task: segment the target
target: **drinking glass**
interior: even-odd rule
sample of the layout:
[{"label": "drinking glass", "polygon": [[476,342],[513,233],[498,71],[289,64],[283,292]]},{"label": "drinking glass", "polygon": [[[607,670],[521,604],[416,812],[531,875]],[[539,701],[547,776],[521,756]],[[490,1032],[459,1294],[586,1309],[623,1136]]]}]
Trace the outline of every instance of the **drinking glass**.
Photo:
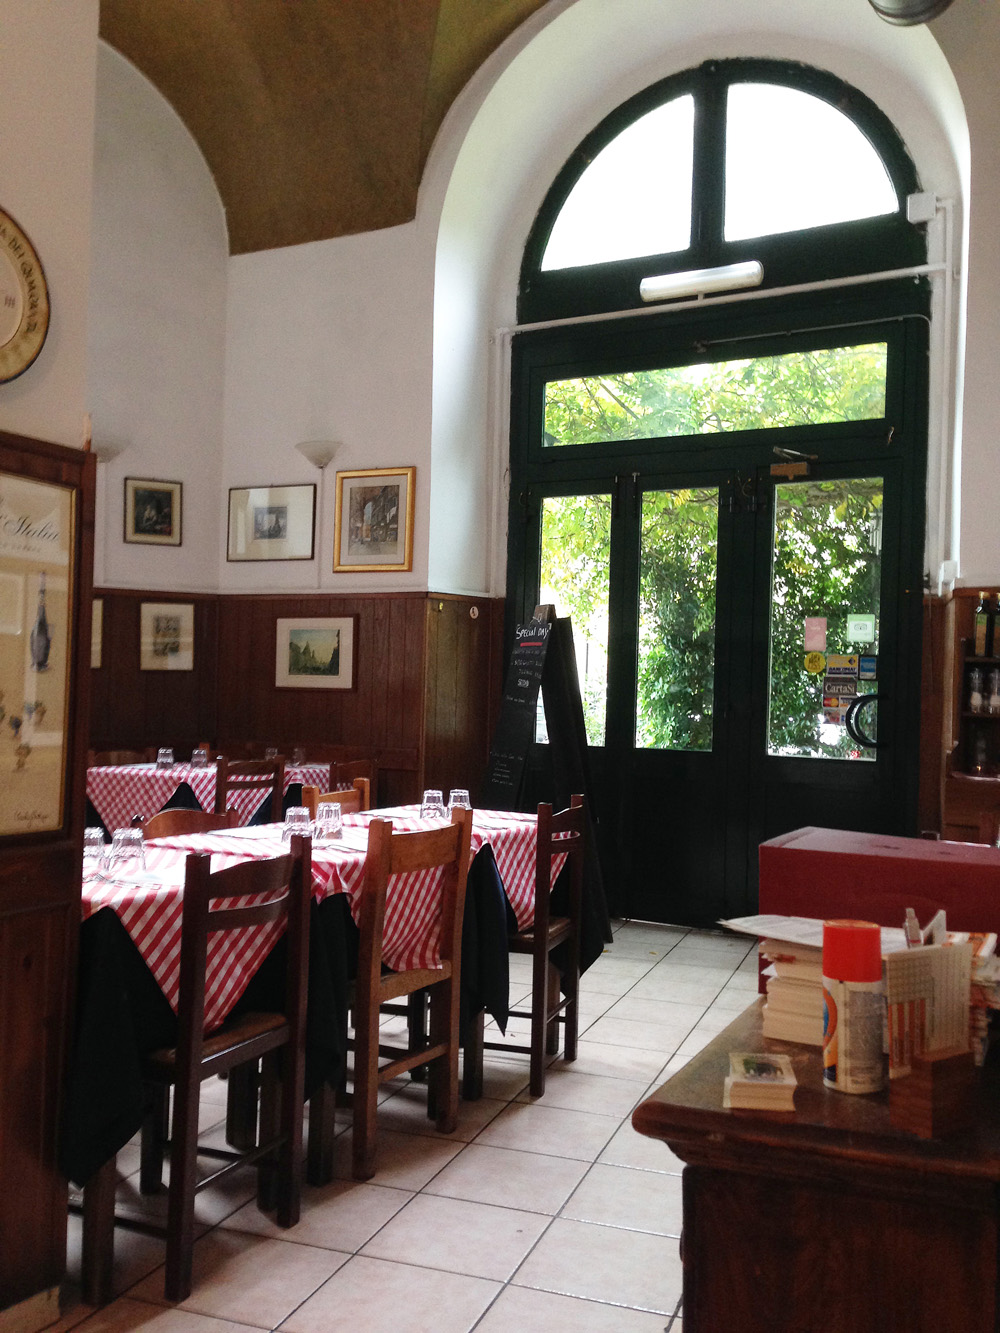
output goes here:
[{"label": "drinking glass", "polygon": [[307,807],[301,806],[299,807],[289,807],[285,816],[285,821],[282,832],[282,842],[289,842],[293,834],[309,835],[311,827],[310,813]]},{"label": "drinking glass", "polygon": [[142,832],[141,828],[122,828],[114,831],[107,867],[112,871],[116,869],[145,870],[144,851]]},{"label": "drinking glass", "polygon": [[174,763],[174,756],[172,748],[168,747],[160,747],[157,752],[156,767],[159,769],[166,769],[172,767]]},{"label": "drinking glass", "polygon": [[471,807],[468,789],[451,789],[449,794],[448,809],[460,808],[470,809]]},{"label": "drinking glass", "polygon": [[293,747],[291,758],[293,766],[301,766],[305,761],[305,753],[304,748],[300,746]]},{"label": "drinking glass", "polygon": [[276,747],[266,747],[264,755],[265,760],[272,760],[276,759],[278,755],[278,751]]},{"label": "drinking glass", "polygon": [[99,827],[87,827],[84,831],[83,860],[85,873],[90,872],[95,872],[101,869],[104,862],[105,850],[105,841],[104,830]]},{"label": "drinking glass", "polygon": [[446,814],[442,790],[428,789],[423,792],[420,814],[422,818],[433,818],[442,817]]},{"label": "drinking glass", "polygon": [[207,767],[208,763],[208,751],[204,748],[197,748],[192,751],[191,760],[191,766],[199,768]]},{"label": "drinking glass", "polygon": [[342,813],[340,804],[333,802],[323,802],[318,805],[317,814],[313,829],[314,841],[321,842],[339,839],[342,835]]}]

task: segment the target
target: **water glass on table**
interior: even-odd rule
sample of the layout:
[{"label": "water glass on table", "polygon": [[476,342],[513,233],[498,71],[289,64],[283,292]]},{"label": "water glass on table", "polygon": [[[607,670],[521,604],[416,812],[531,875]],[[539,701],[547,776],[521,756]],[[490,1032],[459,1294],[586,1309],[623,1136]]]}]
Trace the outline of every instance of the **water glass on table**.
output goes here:
[{"label": "water glass on table", "polygon": [[318,805],[316,818],[313,827],[313,833],[314,841],[318,843],[326,842],[342,838],[342,813],[340,804],[335,802],[322,802]]},{"label": "water glass on table", "polygon": [[311,821],[309,808],[303,806],[297,807],[292,806],[288,809],[285,816],[285,820],[282,832],[282,842],[289,842],[294,834],[309,835],[311,830]]},{"label": "water glass on table", "polygon": [[302,766],[305,762],[305,753],[304,748],[300,746],[293,747],[291,755],[291,762],[293,766]]},{"label": "water glass on table", "polygon": [[174,763],[174,754],[172,748],[168,747],[160,747],[157,752],[156,767],[159,769],[168,769],[172,767]]},{"label": "water glass on table", "polygon": [[199,747],[194,749],[191,756],[191,767],[196,768],[204,768],[208,766],[208,751],[204,748]]},{"label": "water glass on table", "polygon": [[448,802],[448,809],[452,810],[456,808],[471,809],[469,793],[468,789],[451,789]]},{"label": "water glass on table", "polygon": [[83,866],[85,874],[97,872],[102,869],[105,857],[105,837],[103,828],[95,826],[85,828],[84,832],[83,853]]},{"label": "water glass on table", "polygon": [[443,818],[446,813],[442,790],[428,789],[423,792],[420,814],[421,818]]},{"label": "water glass on table", "polygon": [[124,871],[145,870],[143,835],[141,828],[122,828],[115,830],[107,863],[109,872],[113,873],[116,869]]}]

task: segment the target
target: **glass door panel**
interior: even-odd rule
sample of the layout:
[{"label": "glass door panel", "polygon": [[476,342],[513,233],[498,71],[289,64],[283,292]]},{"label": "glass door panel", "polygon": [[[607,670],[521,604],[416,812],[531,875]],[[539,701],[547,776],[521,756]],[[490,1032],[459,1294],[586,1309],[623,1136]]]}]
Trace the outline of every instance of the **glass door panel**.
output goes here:
[{"label": "glass door panel", "polygon": [[[860,671],[849,659],[863,655],[877,661],[881,591],[881,559],[884,483],[881,477],[834,480],[806,480],[774,486],[767,755],[875,761],[875,749],[861,747],[849,735],[845,722],[846,707],[856,694],[875,692],[874,667]],[[865,729],[870,733],[875,723],[874,706],[865,710]],[[805,636],[807,618],[812,621],[810,640]]]},{"label": "glass door panel", "polygon": [[[571,616],[588,743],[593,746],[604,746],[606,728],[609,630],[612,497],[608,493],[544,497],[541,507],[541,529],[539,603],[553,603],[560,616]],[[545,742],[544,716],[540,697],[536,726],[536,739]]]},{"label": "glass door panel", "polygon": [[648,490],[642,494],[641,515],[635,746],[640,749],[711,750],[713,739],[719,488]]}]

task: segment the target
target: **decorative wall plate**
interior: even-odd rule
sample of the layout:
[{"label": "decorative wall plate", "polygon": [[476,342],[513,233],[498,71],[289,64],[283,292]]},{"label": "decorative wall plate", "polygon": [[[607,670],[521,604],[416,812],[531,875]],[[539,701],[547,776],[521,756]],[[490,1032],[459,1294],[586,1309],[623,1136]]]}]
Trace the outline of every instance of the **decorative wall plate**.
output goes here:
[{"label": "decorative wall plate", "polygon": [[0,208],[0,383],[12,380],[25,371],[37,357],[47,335],[50,311],[47,284],[39,258],[26,234],[9,214]]}]

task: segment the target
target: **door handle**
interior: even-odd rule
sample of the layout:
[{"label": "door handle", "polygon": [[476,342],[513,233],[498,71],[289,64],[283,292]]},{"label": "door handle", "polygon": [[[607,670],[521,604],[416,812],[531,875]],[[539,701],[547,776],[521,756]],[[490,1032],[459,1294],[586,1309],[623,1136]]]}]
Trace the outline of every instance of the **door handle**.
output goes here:
[{"label": "door handle", "polygon": [[882,696],[876,693],[857,696],[848,707],[845,714],[845,725],[849,735],[854,742],[864,748],[885,748],[885,742],[870,737],[861,727],[858,716],[863,708],[880,700]]}]

